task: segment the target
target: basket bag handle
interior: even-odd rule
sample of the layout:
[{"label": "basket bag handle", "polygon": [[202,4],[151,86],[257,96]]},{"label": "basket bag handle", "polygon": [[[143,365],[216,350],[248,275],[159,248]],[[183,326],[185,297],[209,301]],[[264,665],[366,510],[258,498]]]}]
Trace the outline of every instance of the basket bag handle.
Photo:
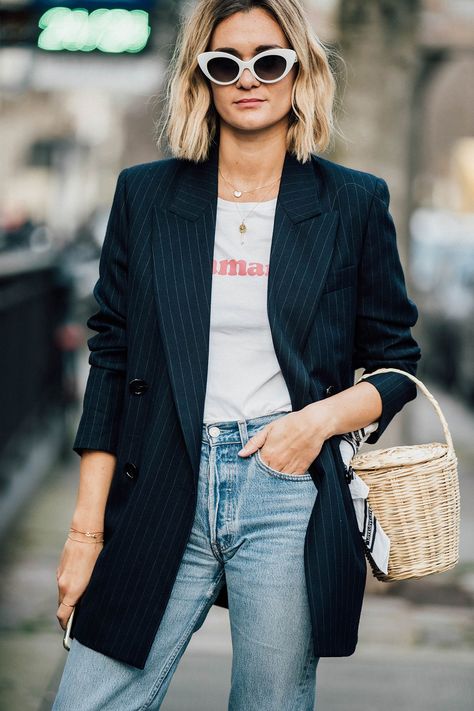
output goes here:
[{"label": "basket bag handle", "polygon": [[359,379],[356,384],[365,378],[366,378],[375,374],[387,372],[397,372],[406,376],[418,385],[421,390],[431,403],[438,415],[441,422],[449,451],[454,452],[453,442],[452,439],[447,422],[436,399],[434,397],[420,380],[413,375],[405,371],[395,368],[380,368],[369,373],[364,373]]}]

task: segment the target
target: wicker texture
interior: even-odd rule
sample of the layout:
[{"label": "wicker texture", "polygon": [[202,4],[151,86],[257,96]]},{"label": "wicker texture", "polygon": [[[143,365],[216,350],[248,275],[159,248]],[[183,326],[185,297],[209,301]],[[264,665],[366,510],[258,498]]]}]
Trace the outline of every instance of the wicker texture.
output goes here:
[{"label": "wicker texture", "polygon": [[420,577],[445,571],[455,566],[459,559],[460,498],[457,468],[457,460],[447,422],[436,400],[421,381],[411,374],[394,368],[382,368],[362,376],[359,381],[375,373],[388,372],[399,372],[413,380],[432,404],[441,421],[447,443],[434,442],[417,445],[391,447],[357,454],[351,459],[351,466],[369,487],[368,502],[390,539],[391,543],[387,575],[377,569],[368,556],[374,576],[384,582]]}]

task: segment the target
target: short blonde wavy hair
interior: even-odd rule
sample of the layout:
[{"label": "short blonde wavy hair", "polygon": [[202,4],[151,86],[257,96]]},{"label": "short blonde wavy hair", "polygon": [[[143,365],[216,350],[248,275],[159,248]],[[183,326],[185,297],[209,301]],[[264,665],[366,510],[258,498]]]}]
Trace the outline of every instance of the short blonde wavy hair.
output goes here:
[{"label": "short blonde wavy hair", "polygon": [[198,67],[197,55],[207,50],[213,30],[221,20],[239,11],[248,11],[255,7],[261,8],[269,12],[279,24],[291,47],[296,51],[298,58],[298,73],[292,88],[292,108],[290,112],[287,136],[287,150],[303,163],[310,160],[311,153],[322,152],[332,143],[335,126],[333,111],[336,91],[336,81],[329,63],[330,55],[339,56],[319,39],[313,29],[300,0],[199,0],[191,11],[181,22],[176,43],[165,78],[165,106],[162,116],[161,132],[158,125],[157,147],[165,134],[170,148],[173,157],[199,162],[206,160],[211,143],[218,130],[219,116],[215,108],[208,82]]}]

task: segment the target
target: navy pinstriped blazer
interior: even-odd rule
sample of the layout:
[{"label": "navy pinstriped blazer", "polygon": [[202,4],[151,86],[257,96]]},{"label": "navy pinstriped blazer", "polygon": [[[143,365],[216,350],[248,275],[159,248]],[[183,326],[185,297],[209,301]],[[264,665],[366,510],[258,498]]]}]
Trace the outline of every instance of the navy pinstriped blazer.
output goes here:
[{"label": "navy pinstriped blazer", "polygon": [[[105,510],[105,544],[98,557],[88,586],[77,604],[71,635],[87,646],[143,670],[168,600],[194,519],[208,359],[212,266],[217,200],[218,139],[213,140],[208,160],[198,163],[170,158],[132,166],[120,171],[100,260],[100,276],[93,290],[99,308],[86,323],[97,333],[88,339],[90,368],[81,416],[73,448],[79,455],[84,448],[113,452],[118,457]],[[275,350],[295,410],[354,385],[354,370],[362,366],[368,373],[379,367],[394,367],[415,374],[421,352],[409,329],[417,322],[417,307],[407,295],[385,180],[372,174],[352,169],[314,155],[304,165],[287,151],[277,200],[268,279],[268,314]],[[348,656],[355,651],[366,576],[364,549],[348,487],[337,435],[326,440],[309,470],[319,491],[308,524],[304,548],[305,571],[316,656]],[[378,428],[367,441],[374,444],[403,405],[417,396],[416,385],[400,373],[382,373],[368,378],[381,394],[383,408]],[[225,585],[213,604],[229,607]]]}]

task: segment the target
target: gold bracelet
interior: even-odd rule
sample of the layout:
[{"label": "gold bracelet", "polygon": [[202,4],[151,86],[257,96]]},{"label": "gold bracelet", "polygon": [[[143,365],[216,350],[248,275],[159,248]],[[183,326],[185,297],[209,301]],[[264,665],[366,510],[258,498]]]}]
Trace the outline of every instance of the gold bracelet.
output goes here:
[{"label": "gold bracelet", "polygon": [[72,527],[70,527],[69,531],[77,532],[86,535],[87,537],[91,537],[96,538],[98,533],[99,534],[103,534],[105,532],[103,531],[81,531]]},{"label": "gold bracelet", "polygon": [[103,543],[104,541],[104,539],[95,540],[91,541],[86,541],[78,539],[71,537],[68,533],[68,538],[69,538],[74,541],[83,543],[88,544],[92,544]]}]

